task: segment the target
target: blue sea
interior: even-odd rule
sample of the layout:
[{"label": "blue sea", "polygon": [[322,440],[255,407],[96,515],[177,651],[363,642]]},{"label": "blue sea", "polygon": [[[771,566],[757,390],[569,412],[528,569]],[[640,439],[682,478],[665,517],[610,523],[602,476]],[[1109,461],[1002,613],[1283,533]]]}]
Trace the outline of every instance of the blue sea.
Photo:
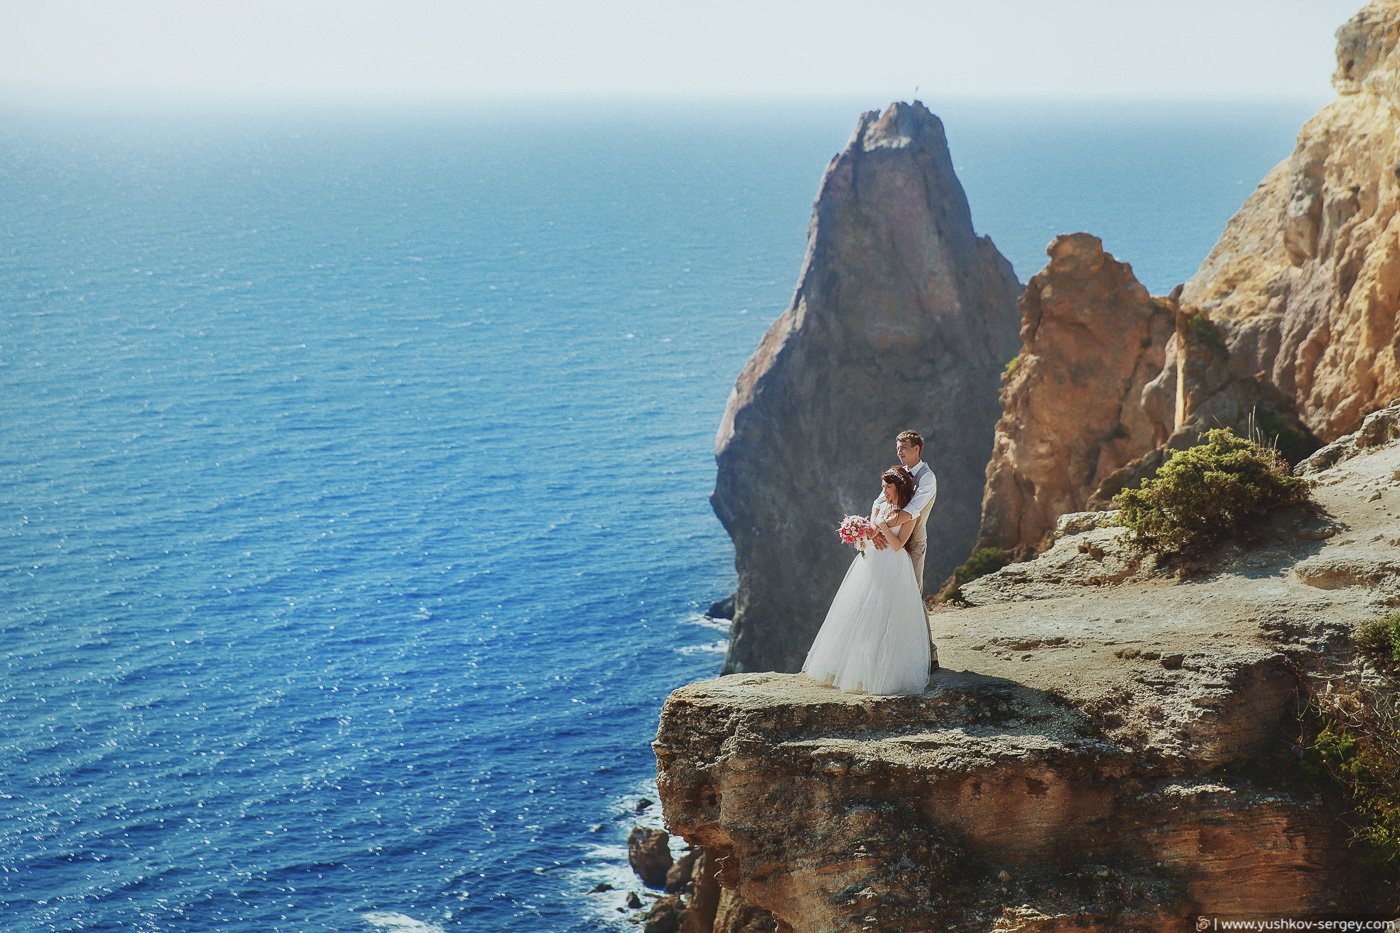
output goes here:
[{"label": "blue sea", "polygon": [[[9,931],[573,931],[627,929],[625,836],[634,823],[659,824],[650,741],[667,692],[719,672],[726,630],[702,613],[735,586],[732,547],[709,507],[715,431],[737,371],[790,297],[803,259],[811,202],[827,161],[845,145],[864,103],[515,105],[450,110],[179,113],[6,112],[0,124],[0,880],[0,928]],[[1091,230],[1157,294],[1188,278],[1255,183],[1287,154],[1313,103],[1259,105],[962,103],[938,104],[976,221],[1028,279],[1055,233]]]}]

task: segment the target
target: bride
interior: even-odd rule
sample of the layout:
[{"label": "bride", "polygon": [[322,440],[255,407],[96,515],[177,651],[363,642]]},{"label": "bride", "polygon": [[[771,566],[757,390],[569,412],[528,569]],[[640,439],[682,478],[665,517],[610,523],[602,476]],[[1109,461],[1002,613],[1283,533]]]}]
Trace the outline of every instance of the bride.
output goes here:
[{"label": "bride", "polygon": [[871,547],[854,558],[801,669],[810,677],[847,692],[883,695],[923,693],[928,681],[930,657],[928,622],[910,556],[903,548],[915,526],[912,517],[891,525],[889,519],[907,505],[916,488],[908,471],[900,465],[882,473],[883,494],[875,499],[870,522],[884,534],[891,547],[879,550]]}]

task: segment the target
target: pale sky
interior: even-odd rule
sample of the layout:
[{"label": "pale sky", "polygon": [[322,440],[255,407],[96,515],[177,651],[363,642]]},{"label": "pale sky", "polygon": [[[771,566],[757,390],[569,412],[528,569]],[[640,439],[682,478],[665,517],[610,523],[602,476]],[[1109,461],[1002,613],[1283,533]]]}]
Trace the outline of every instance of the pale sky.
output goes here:
[{"label": "pale sky", "polygon": [[0,0],[0,103],[60,98],[87,102],[415,101],[603,97],[679,98],[868,97],[890,99],[920,97],[1330,99],[1336,29],[1362,6],[1362,0],[1111,0],[706,0],[684,4],[662,0],[203,0]]}]

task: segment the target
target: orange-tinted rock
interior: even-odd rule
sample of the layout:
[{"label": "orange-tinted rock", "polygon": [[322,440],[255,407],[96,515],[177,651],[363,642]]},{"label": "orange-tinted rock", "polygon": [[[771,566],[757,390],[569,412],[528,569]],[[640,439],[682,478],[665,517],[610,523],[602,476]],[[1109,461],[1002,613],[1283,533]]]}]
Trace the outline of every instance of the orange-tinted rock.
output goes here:
[{"label": "orange-tinted rock", "polygon": [[1225,426],[1246,437],[1252,431],[1272,441],[1295,463],[1318,446],[1292,413],[1291,400],[1265,381],[1238,373],[1218,327],[1196,309],[1149,295],[1128,266],[1103,251],[1098,237],[1081,233],[1057,237],[1047,249],[1051,262],[1031,280],[1021,300],[1023,349],[1006,381],[992,459],[988,464],[978,548],[1028,549],[1041,545],[1061,514],[1112,508],[1112,496],[1152,475],[1176,451],[1195,444],[1204,431]]},{"label": "orange-tinted rock", "polygon": [[1004,411],[997,425],[993,455],[987,469],[978,547],[998,546],[1006,549],[1038,544],[1062,513],[1081,511],[1103,478],[1166,441],[1175,426],[1175,402],[1168,389],[1151,385],[1163,372],[1166,346],[1176,327],[1171,303],[1151,297],[1126,265],[1103,251],[1100,239],[1084,232],[1058,237],[1046,248],[1051,262],[1030,281],[1021,300],[1023,346],[1002,391]]},{"label": "orange-tinted rock", "polygon": [[1306,917],[1364,904],[1345,828],[1327,807],[1302,797],[1174,774],[1172,766],[1096,739],[1077,712],[1006,680],[968,675],[948,679],[924,697],[855,697],[820,687],[800,675],[733,675],[673,692],[664,709],[656,746],[659,782],[668,825],[717,856],[720,883],[797,932],[826,933],[856,929],[987,929],[1010,908],[1062,923],[1066,929],[1166,929],[1201,910]]},{"label": "orange-tinted rock", "polygon": [[1220,240],[1183,291],[1182,303],[1200,307],[1221,327],[1230,351],[1232,371],[1238,380],[1259,374],[1289,398],[1309,430],[1326,442],[1352,430],[1364,416],[1400,394],[1400,321],[1400,51],[1400,1],[1376,0],[1338,31],[1338,67],[1332,82],[1339,96],[1302,127],[1294,153],[1266,177],[1227,226]]}]

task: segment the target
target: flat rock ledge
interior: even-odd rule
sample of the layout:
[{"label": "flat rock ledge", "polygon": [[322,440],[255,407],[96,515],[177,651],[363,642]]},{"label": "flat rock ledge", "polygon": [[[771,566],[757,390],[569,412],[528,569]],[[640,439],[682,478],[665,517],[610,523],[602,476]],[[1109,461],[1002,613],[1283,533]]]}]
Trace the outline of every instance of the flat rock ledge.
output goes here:
[{"label": "flat rock ledge", "polygon": [[846,930],[1175,929],[1184,919],[1223,904],[1237,915],[1317,915],[1357,900],[1346,835],[1334,814],[1318,801],[1262,791],[1218,773],[1183,775],[1177,766],[1104,739],[1091,719],[1056,695],[999,678],[960,671],[941,677],[924,696],[852,697],[794,674],[735,675],[687,686],[668,699],[654,748],[668,825],[717,860],[719,883],[774,914],[782,928],[805,932]]}]

